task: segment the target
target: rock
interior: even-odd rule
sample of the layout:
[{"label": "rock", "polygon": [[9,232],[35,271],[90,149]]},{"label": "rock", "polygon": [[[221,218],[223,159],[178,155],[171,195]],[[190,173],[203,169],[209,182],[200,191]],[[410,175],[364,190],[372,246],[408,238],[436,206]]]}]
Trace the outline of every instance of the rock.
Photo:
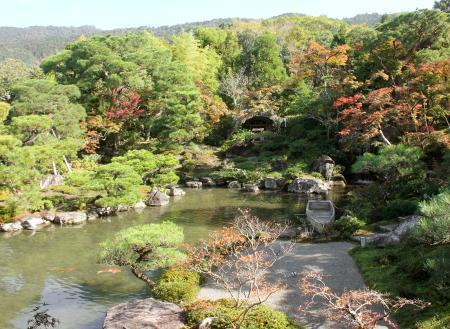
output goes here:
[{"label": "rock", "polygon": [[55,213],[47,211],[48,212],[41,212],[41,214],[40,214],[43,219],[49,222],[52,222],[53,224],[55,217]]},{"label": "rock", "polygon": [[339,176],[334,176],[336,177],[332,177],[332,179],[327,183],[331,186],[346,187],[346,182],[344,178]]},{"label": "rock", "polygon": [[5,223],[0,223],[0,231],[3,232],[12,232],[19,231],[23,229],[22,225],[20,221],[15,221],[17,222]]},{"label": "rock", "polygon": [[186,192],[180,188],[176,187],[170,187],[169,190],[169,196],[182,196],[186,194]]},{"label": "rock", "polygon": [[257,184],[243,184],[242,188],[241,189],[242,192],[250,192],[254,193],[259,192],[259,188]]},{"label": "rock", "polygon": [[263,183],[263,187],[268,190],[277,190],[281,188],[282,186],[283,185],[281,180],[270,177],[266,177],[268,178],[265,178]]},{"label": "rock", "polygon": [[130,210],[131,206],[122,205],[118,205],[116,209],[117,212],[124,212]]},{"label": "rock", "polygon": [[148,206],[163,206],[169,204],[169,196],[165,193],[158,191],[158,189],[154,188],[153,188],[151,192],[149,194],[147,199],[144,203]]},{"label": "rock", "polygon": [[41,226],[48,224],[50,224],[39,215],[31,215],[22,219],[21,224],[24,229],[31,230],[35,230]]},{"label": "rock", "polygon": [[106,216],[111,215],[115,213],[116,213],[116,208],[108,207],[99,207],[95,209],[95,210],[99,216]]},{"label": "rock", "polygon": [[136,203],[133,208],[136,209],[142,209],[146,207],[146,206],[145,202],[141,201],[140,201]]},{"label": "rock", "polygon": [[89,221],[93,221],[98,219],[99,218],[99,214],[95,211],[89,211],[87,214],[87,220]]},{"label": "rock", "polygon": [[199,179],[201,180],[199,181],[201,181],[203,186],[208,187],[215,187],[216,185],[215,181],[212,178],[208,177],[203,177]]},{"label": "rock", "polygon": [[369,185],[375,182],[371,180],[359,179],[355,181],[354,180],[353,184],[358,185]]},{"label": "rock", "polygon": [[298,193],[311,194],[326,194],[329,189],[329,185],[325,182],[323,180],[311,177],[312,178],[296,178],[288,187],[288,192]]},{"label": "rock", "polygon": [[79,211],[76,211],[72,212],[60,212],[56,214],[54,222],[55,224],[64,225],[74,225],[81,224],[87,221],[87,216],[85,212]]},{"label": "rock", "polygon": [[63,176],[59,175],[48,175],[43,178],[42,179],[40,183],[40,188],[43,189],[44,189],[48,188],[52,186],[62,185],[64,183],[64,179]]},{"label": "rock", "polygon": [[186,187],[193,188],[202,188],[202,182],[198,181],[189,181],[187,182],[186,183]]},{"label": "rock", "polygon": [[151,298],[140,300],[132,300],[128,302],[116,305],[108,310],[103,325],[103,329],[139,329],[143,328],[154,329],[180,329],[185,325],[184,320],[184,312],[182,308],[175,304],[166,302]]},{"label": "rock", "polygon": [[242,186],[240,182],[236,181],[231,181],[230,183],[229,181],[228,188],[233,189],[240,189]]},{"label": "rock", "polygon": [[379,233],[371,235],[366,237],[366,242],[371,243],[377,246],[382,247],[389,245],[395,244],[399,244],[402,240],[412,228],[414,228],[421,218],[420,216],[416,215],[401,218],[403,221],[394,228],[391,226],[383,228],[390,231],[386,233]]}]

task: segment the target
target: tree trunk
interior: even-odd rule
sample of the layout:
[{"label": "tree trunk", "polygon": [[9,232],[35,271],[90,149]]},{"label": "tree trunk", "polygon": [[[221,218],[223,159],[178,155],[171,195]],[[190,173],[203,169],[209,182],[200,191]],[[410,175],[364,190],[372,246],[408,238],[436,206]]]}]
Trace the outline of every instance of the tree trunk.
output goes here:
[{"label": "tree trunk", "polygon": [[383,141],[386,145],[391,145],[391,142],[387,139],[382,130],[381,125],[378,125],[379,132],[381,137]]},{"label": "tree trunk", "polygon": [[133,267],[130,267],[132,273],[138,278],[148,284],[150,288],[154,288],[156,284],[154,281],[149,278],[149,277],[139,270]]},{"label": "tree trunk", "polygon": [[72,172],[72,168],[65,155],[63,157],[65,163],[68,170],[68,172]]},{"label": "tree trunk", "polygon": [[52,162],[53,172],[55,176],[59,174],[58,173],[56,165],[54,161],[52,159]]}]

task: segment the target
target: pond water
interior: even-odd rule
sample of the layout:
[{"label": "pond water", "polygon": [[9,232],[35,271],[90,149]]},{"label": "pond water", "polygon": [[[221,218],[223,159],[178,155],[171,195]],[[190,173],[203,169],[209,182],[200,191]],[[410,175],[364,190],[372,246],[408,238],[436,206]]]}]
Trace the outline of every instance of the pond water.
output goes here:
[{"label": "pond water", "polygon": [[[254,214],[264,219],[287,219],[295,222],[295,214],[304,213],[306,198],[294,194],[265,192],[257,194],[246,194],[226,189],[205,189],[201,190],[188,190],[186,196],[171,200],[170,206],[155,208],[146,208],[139,212],[131,211],[80,226],[70,227],[61,227],[51,226],[36,232],[20,232],[14,235],[0,234],[0,328],[26,328],[28,319],[33,316],[33,308],[41,303],[46,303],[50,314],[60,320],[59,329],[101,329],[106,310],[113,305],[134,298],[142,298],[150,294],[144,285],[125,269],[117,273],[106,272],[110,267],[97,264],[96,259],[98,244],[120,230],[131,226],[170,220],[183,227],[186,242],[194,242],[208,237],[209,232],[223,226],[235,216],[239,207],[252,209]],[[329,193],[329,198],[338,201],[342,192]]]}]

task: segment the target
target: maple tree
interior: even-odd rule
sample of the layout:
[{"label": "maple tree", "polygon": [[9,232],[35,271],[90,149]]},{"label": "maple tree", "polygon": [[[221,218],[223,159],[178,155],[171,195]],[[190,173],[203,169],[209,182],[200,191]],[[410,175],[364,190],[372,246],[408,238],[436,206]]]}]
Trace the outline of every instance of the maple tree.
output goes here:
[{"label": "maple tree", "polygon": [[265,302],[276,292],[284,286],[283,281],[271,282],[267,281],[267,272],[279,260],[292,250],[293,244],[275,245],[274,242],[287,227],[262,220],[252,215],[249,210],[240,210],[240,215],[235,218],[232,227],[228,227],[213,233],[209,240],[201,242],[199,246],[190,251],[188,261],[192,270],[205,275],[216,283],[228,293],[235,304],[236,309],[242,309],[235,321],[238,325],[243,322],[251,309]]},{"label": "maple tree", "polygon": [[325,284],[323,275],[318,272],[311,271],[303,274],[299,284],[300,289],[303,294],[310,297],[311,301],[300,308],[301,311],[312,312],[311,309],[315,306],[320,305],[325,307],[321,313],[327,318],[334,321],[340,321],[344,322],[352,327],[360,329],[372,329],[382,322],[391,328],[395,329],[399,328],[398,324],[392,319],[392,313],[406,306],[412,306],[418,309],[423,309],[429,306],[430,304],[417,299],[413,300],[401,297],[391,298],[389,296],[370,289],[352,290],[346,290],[341,293],[334,292]]}]

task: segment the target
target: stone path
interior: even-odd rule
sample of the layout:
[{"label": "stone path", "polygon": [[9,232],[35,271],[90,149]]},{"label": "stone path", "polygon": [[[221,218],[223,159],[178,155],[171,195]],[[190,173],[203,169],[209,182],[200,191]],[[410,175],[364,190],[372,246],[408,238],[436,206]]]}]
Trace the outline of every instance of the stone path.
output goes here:
[{"label": "stone path", "polygon": [[[362,277],[356,265],[348,252],[355,246],[350,243],[344,242],[332,242],[315,244],[307,243],[296,243],[292,252],[277,263],[276,263],[268,277],[269,281],[281,277],[287,277],[287,287],[279,291],[270,298],[267,304],[272,307],[288,314],[291,319],[312,329],[325,329],[348,328],[345,326],[340,326],[336,323],[332,323],[320,316],[320,308],[317,312],[317,316],[310,315],[306,316],[298,311],[299,306],[309,299],[301,294],[298,288],[299,274],[304,271],[311,270],[319,271],[325,274],[325,280],[328,286],[337,291],[341,291],[345,289],[358,289],[366,287]],[[225,298],[229,297],[227,293],[211,283],[203,287],[200,291],[199,298],[204,299],[212,299]],[[281,244],[289,242],[277,242]]]}]

